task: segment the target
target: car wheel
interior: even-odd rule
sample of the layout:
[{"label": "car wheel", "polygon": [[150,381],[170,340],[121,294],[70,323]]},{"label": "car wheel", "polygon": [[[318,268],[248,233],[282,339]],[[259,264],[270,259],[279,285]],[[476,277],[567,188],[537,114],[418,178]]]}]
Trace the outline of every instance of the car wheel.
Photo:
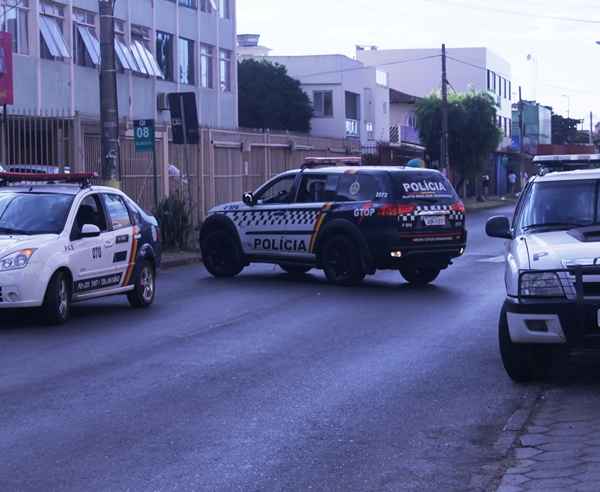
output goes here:
[{"label": "car wheel", "polygon": [[69,276],[64,272],[60,271],[55,273],[49,282],[42,307],[42,311],[45,322],[51,325],[61,325],[67,322],[70,316],[71,300],[71,282]]},{"label": "car wheel", "polygon": [[290,275],[297,276],[303,275],[310,271],[313,267],[308,267],[295,265],[279,264],[280,268]]},{"label": "car wheel", "polygon": [[423,286],[428,284],[434,281],[439,275],[441,270],[433,268],[421,267],[405,267],[400,269],[400,273],[405,280],[411,284],[419,286]]},{"label": "car wheel", "polygon": [[335,235],[325,241],[322,248],[321,257],[322,265],[327,278],[330,282],[339,285],[349,286],[358,284],[364,279],[365,275],[362,267],[359,249],[357,245],[347,237],[343,235]]},{"label": "car wheel", "polygon": [[240,273],[244,267],[242,252],[236,239],[233,234],[225,230],[218,230],[210,232],[202,242],[201,248],[203,261],[205,266],[209,273],[215,277],[233,277]]},{"label": "car wheel", "polygon": [[504,368],[511,379],[516,382],[523,383],[529,382],[546,376],[550,370],[553,364],[553,352],[551,347],[541,345],[523,344],[518,344],[511,341],[509,330],[506,311],[503,307],[500,317],[499,324],[499,344],[501,356]]},{"label": "car wheel", "polygon": [[131,306],[135,308],[145,308],[150,306],[154,303],[156,286],[155,269],[151,262],[144,259],[134,281],[134,290],[127,293],[127,297]]}]

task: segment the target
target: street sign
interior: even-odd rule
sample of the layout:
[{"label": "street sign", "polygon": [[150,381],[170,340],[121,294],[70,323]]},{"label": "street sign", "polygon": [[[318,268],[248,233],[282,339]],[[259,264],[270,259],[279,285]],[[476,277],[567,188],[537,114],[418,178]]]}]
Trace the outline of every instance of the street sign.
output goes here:
[{"label": "street sign", "polygon": [[0,105],[12,105],[14,102],[13,75],[12,41],[12,37],[10,33],[6,32],[0,32]]},{"label": "street sign", "polygon": [[151,152],[154,150],[155,140],[155,127],[154,120],[149,119],[147,120],[134,120],[134,139],[136,152]]},{"label": "street sign", "polygon": [[196,96],[194,92],[187,92],[185,93],[170,93],[168,96],[171,116],[173,143],[178,144],[199,144],[199,127],[197,111]]}]

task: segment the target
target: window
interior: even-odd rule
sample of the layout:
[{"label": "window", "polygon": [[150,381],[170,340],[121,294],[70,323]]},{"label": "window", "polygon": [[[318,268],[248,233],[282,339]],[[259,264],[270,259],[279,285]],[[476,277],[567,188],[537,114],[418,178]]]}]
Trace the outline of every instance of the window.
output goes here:
[{"label": "window", "polygon": [[133,71],[145,75],[165,78],[156,60],[150,50],[150,29],[143,26],[131,25],[131,35],[132,43],[129,48],[131,55],[131,61],[135,66],[132,67]]},{"label": "window", "polygon": [[214,86],[214,77],[213,73],[214,61],[214,49],[211,45],[201,44],[200,47],[200,55],[201,85],[203,88],[207,88],[212,89]]},{"label": "window", "polygon": [[131,225],[131,220],[128,209],[120,196],[112,194],[103,194],[111,225],[113,230],[117,230]]},{"label": "window", "polygon": [[223,49],[219,49],[220,56],[219,62],[220,64],[220,87],[223,92],[231,92],[231,51]]},{"label": "window", "polygon": [[214,4],[214,0],[200,0],[200,10],[203,12],[210,13],[214,10],[216,10],[216,5]]},{"label": "window", "polygon": [[88,195],[82,202],[77,213],[73,229],[73,234],[77,237],[81,231],[83,226],[87,224],[91,225],[95,225],[103,232],[107,231],[107,223],[104,212],[97,195]]},{"label": "window", "polygon": [[3,31],[8,32],[12,35],[13,47],[13,52],[21,54],[29,54],[29,48],[28,24],[29,4],[29,0],[0,0],[0,17]]},{"label": "window", "polygon": [[69,58],[69,53],[63,35],[64,13],[64,7],[58,4],[46,1],[40,2],[40,35],[41,39],[40,46],[40,57],[52,60],[56,59]]},{"label": "window", "polygon": [[182,84],[193,85],[195,82],[194,41],[179,37],[178,42],[178,81]]},{"label": "window", "polygon": [[134,70],[135,63],[130,50],[125,41],[125,22],[115,18],[115,51],[117,60],[117,64],[120,70]]},{"label": "window", "polygon": [[293,175],[287,175],[274,181],[268,183],[257,191],[255,196],[257,204],[271,204],[288,203],[291,198],[291,194],[296,176],[295,174]]},{"label": "window", "polygon": [[497,75],[496,92],[499,95],[503,94],[502,93],[502,77],[499,75]]},{"label": "window", "polygon": [[337,185],[337,180],[338,176],[334,175],[326,176],[328,175],[306,174],[303,177],[299,188],[297,200],[298,203],[321,203],[335,200],[335,193]]},{"label": "window", "polygon": [[366,201],[375,200],[379,189],[379,184],[374,176],[366,174],[345,174],[339,177],[336,201]]},{"label": "window", "polygon": [[179,5],[182,6],[195,9],[197,8],[197,0],[179,0]]},{"label": "window", "polygon": [[313,99],[314,117],[333,117],[333,91],[313,91]]},{"label": "window", "polygon": [[157,31],[156,36],[156,58],[159,66],[166,80],[172,81],[174,80],[173,67],[173,35],[165,32]]},{"label": "window", "polygon": [[224,19],[229,19],[230,17],[230,9],[229,0],[219,0],[219,13],[221,18]]},{"label": "window", "polygon": [[492,91],[493,84],[492,83],[492,72],[489,70],[487,70],[487,87],[488,91]]},{"label": "window", "polygon": [[353,137],[359,136],[360,132],[359,128],[360,110],[360,95],[350,92],[345,92],[346,120],[346,135]]},{"label": "window", "polygon": [[73,58],[75,63],[82,66],[94,67],[100,64],[100,45],[96,36],[95,21],[95,17],[93,13],[73,8]]},{"label": "window", "polygon": [[60,234],[64,228],[73,200],[73,196],[60,194],[16,193],[7,191],[0,193],[0,229],[4,233],[14,232],[24,234]]},{"label": "window", "polygon": [[508,83],[508,99],[511,100],[512,100],[512,83],[510,80]]},{"label": "window", "polygon": [[505,78],[504,81],[504,85],[503,89],[504,91],[503,96],[506,100],[508,97],[508,82]]}]

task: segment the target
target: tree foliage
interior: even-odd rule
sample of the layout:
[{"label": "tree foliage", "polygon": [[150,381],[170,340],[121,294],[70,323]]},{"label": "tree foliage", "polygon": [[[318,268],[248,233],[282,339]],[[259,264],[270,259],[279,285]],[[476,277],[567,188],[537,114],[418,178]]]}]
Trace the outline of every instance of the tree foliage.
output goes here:
[{"label": "tree foliage", "polygon": [[[472,178],[481,172],[490,154],[496,151],[501,140],[501,133],[495,124],[497,117],[494,100],[487,93],[479,93],[472,92],[465,94],[450,95],[448,103],[449,157],[451,168],[457,173],[461,180]],[[418,129],[423,143],[432,160],[440,160],[441,149],[442,101],[437,93],[418,101],[416,113]]]},{"label": "tree foliage", "polygon": [[581,120],[570,118],[566,118],[557,114],[552,114],[552,143],[556,145],[563,145],[575,143],[588,143],[589,138],[589,134],[582,135],[581,136],[577,126],[581,124]]},{"label": "tree foliage", "polygon": [[300,82],[290,77],[284,66],[266,61],[250,60],[240,61],[238,74],[239,82],[239,112],[240,126],[250,128],[293,131],[306,133],[310,131],[310,123],[313,113],[311,101],[301,88]]}]

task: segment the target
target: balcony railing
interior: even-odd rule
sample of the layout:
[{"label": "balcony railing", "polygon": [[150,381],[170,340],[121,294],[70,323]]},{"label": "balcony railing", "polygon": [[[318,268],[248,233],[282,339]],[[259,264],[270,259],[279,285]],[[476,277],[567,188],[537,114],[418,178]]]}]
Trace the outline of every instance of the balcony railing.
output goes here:
[{"label": "balcony railing", "polygon": [[390,143],[395,144],[410,143],[420,145],[420,137],[418,132],[415,128],[405,125],[394,125],[390,127]]}]

